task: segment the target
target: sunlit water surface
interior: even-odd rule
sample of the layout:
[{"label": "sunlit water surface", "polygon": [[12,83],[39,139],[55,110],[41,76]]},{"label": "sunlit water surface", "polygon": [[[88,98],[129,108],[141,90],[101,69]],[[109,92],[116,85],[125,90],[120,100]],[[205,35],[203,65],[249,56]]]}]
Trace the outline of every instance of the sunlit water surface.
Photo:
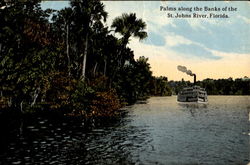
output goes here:
[{"label": "sunlit water surface", "polygon": [[126,107],[128,114],[118,122],[96,128],[91,131],[83,131],[83,126],[79,123],[69,122],[57,123],[40,118],[35,121],[23,125],[21,130],[14,130],[12,134],[14,137],[8,140],[7,148],[0,154],[0,162],[3,164],[139,164],[188,165],[198,164],[207,165],[246,165],[250,161],[249,154],[250,150],[249,137],[249,124],[250,96],[208,96],[209,102],[207,105],[201,104],[178,104],[175,96],[171,97],[152,97],[144,103],[139,103],[132,106]]}]

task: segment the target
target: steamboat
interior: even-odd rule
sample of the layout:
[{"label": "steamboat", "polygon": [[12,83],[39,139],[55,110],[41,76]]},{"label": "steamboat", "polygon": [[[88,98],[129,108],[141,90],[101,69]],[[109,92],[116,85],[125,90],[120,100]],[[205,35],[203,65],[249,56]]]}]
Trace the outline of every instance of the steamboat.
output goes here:
[{"label": "steamboat", "polygon": [[177,99],[178,102],[186,103],[190,102],[191,103],[206,103],[208,102],[207,93],[205,89],[200,87],[200,86],[195,85],[196,83],[196,76],[195,74],[191,74],[194,76],[194,85],[190,87],[186,87],[181,90],[178,94]]}]

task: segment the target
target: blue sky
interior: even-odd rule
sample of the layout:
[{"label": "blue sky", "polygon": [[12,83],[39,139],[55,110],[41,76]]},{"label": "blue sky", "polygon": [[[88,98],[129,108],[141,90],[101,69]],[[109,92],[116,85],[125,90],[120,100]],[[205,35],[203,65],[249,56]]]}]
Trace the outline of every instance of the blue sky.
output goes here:
[{"label": "blue sky", "polygon": [[[197,79],[212,78],[225,78],[232,77],[234,78],[247,76],[250,77],[250,17],[249,2],[218,2],[196,2],[150,1],[103,1],[106,10],[109,14],[106,24],[111,25],[113,19],[123,13],[136,13],[137,17],[143,19],[147,25],[148,38],[144,41],[140,42],[135,39],[131,39],[129,46],[134,49],[135,57],[144,56],[148,57],[153,71],[153,74],[157,76],[166,76],[174,80],[184,79],[191,80],[192,78],[177,71],[176,65],[184,65],[197,74]],[[179,7],[199,7],[204,8],[205,6],[212,7],[235,7],[238,11],[212,12],[216,14],[226,13],[230,18],[224,19],[213,18],[205,19],[185,18],[181,19],[173,18],[167,18],[167,12],[160,11],[160,6]],[[46,1],[41,4],[43,8],[50,8],[59,9],[68,5],[68,1],[55,2],[57,1]],[[199,12],[199,14],[207,14],[211,12]],[[177,12],[170,12],[175,15]],[[182,12],[187,14],[190,12]],[[115,35],[119,37],[116,33]]]}]

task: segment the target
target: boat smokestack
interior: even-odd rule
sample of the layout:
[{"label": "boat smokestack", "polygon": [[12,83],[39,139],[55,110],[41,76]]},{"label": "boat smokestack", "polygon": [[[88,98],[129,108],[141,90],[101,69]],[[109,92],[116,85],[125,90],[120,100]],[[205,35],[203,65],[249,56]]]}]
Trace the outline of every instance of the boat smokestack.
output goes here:
[{"label": "boat smokestack", "polygon": [[196,74],[193,74],[194,78],[194,86],[196,83]]},{"label": "boat smokestack", "polygon": [[187,75],[194,76],[194,84],[196,84],[196,74],[192,73],[192,71],[187,69],[185,66],[178,65],[177,68],[178,70],[187,74]]}]

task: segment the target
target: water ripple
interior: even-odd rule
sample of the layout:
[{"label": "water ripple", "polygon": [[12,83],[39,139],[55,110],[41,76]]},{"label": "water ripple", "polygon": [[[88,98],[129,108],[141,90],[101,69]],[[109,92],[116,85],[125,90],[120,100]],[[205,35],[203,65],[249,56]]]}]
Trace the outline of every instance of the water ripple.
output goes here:
[{"label": "water ripple", "polygon": [[35,121],[21,123],[16,129],[12,130],[7,149],[0,153],[1,164],[133,164],[192,165],[196,164],[209,165],[225,165],[245,164],[249,163],[249,135],[250,97],[216,96],[209,96],[209,104],[204,105],[196,104],[180,104],[176,103],[176,97],[152,97],[146,102],[134,105],[126,108],[128,112],[126,116],[115,123],[96,127],[91,131],[85,132],[82,123],[69,121],[59,122],[55,122],[45,119],[40,118]]}]

